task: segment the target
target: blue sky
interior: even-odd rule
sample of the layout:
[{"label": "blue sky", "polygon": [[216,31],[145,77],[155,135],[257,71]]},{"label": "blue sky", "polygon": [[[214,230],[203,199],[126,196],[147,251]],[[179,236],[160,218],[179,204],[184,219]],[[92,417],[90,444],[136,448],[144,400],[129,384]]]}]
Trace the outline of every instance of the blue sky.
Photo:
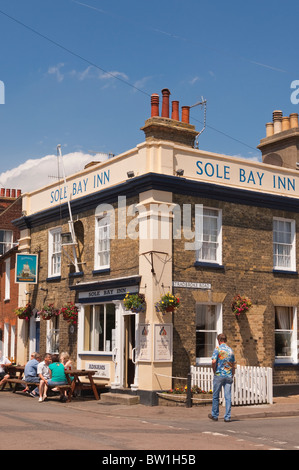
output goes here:
[{"label": "blue sky", "polygon": [[[285,115],[299,111],[299,105],[291,103],[291,82],[299,79],[297,37],[299,6],[297,0],[240,2],[236,0],[205,2],[198,0],[152,0],[148,2],[140,0],[0,0],[0,80],[5,84],[5,104],[0,104],[0,152],[1,162],[0,185],[17,184],[6,175],[21,175],[20,166],[27,168],[48,156],[56,153],[56,145],[61,143],[63,154],[119,153],[132,148],[145,139],[141,128],[150,114],[150,94],[160,92],[165,87],[171,90],[171,99],[180,101],[180,105],[193,105],[204,97],[207,101],[207,127],[199,139],[199,147],[205,150],[248,158],[259,158],[260,154],[256,147],[265,134],[265,123],[272,120],[272,110],[281,109]],[[200,132],[202,128],[203,114],[201,106],[191,109],[191,122]]]}]

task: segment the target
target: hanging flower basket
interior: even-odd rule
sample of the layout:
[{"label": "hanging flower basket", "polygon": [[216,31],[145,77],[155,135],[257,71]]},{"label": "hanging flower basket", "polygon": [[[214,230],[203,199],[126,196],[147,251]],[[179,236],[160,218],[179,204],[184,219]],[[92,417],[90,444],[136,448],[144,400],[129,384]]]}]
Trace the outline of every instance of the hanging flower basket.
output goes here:
[{"label": "hanging flower basket", "polygon": [[78,321],[78,309],[74,303],[73,302],[69,302],[63,306],[60,310],[59,313],[62,315],[63,319],[72,325],[77,325]]},{"label": "hanging flower basket", "polygon": [[242,295],[238,295],[234,297],[231,306],[233,313],[238,317],[243,313],[245,313],[249,311],[252,306],[252,304],[251,300],[245,297],[240,296]]},{"label": "hanging flower basket", "polygon": [[45,320],[49,320],[54,317],[59,315],[60,314],[59,309],[55,308],[53,304],[47,304],[49,305],[44,305],[42,309],[38,312],[38,315],[42,317]]},{"label": "hanging flower basket", "polygon": [[180,301],[178,297],[168,292],[168,293],[162,296],[161,297],[160,301],[155,304],[155,307],[158,312],[162,312],[164,314],[167,312],[174,312],[177,307],[178,309]]},{"label": "hanging flower basket", "polygon": [[144,312],[146,309],[146,305],[145,298],[144,294],[136,293],[138,294],[131,294],[127,293],[124,299],[124,302],[125,310],[129,311],[129,310],[135,313],[137,313]]},{"label": "hanging flower basket", "polygon": [[29,303],[24,307],[20,307],[15,310],[15,312],[16,316],[20,319],[25,319],[23,320],[29,321],[33,313],[32,311],[32,307],[30,303]]}]

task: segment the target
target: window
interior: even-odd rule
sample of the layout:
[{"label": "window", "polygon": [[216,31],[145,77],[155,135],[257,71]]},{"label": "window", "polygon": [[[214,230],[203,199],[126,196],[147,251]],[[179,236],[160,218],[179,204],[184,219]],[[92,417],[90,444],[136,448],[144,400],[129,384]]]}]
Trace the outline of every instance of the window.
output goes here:
[{"label": "window", "polygon": [[105,303],[107,304],[91,305],[85,307],[84,322],[84,351],[93,351],[110,352],[113,350],[115,341],[115,305],[111,303]]},{"label": "window", "polygon": [[286,219],[273,219],[273,265],[274,269],[285,270],[296,270],[295,247],[295,221]]},{"label": "window", "polygon": [[221,242],[221,227],[222,223],[221,218],[221,211],[216,209],[207,208],[203,208],[202,224],[202,228],[199,229],[203,231],[199,236],[200,247],[197,251],[197,261],[214,263],[221,264],[222,262],[222,255],[221,251],[222,247]]},{"label": "window", "polygon": [[108,217],[97,217],[96,220],[95,248],[95,269],[101,269],[110,267],[110,221]]},{"label": "window", "polygon": [[[57,353],[59,353],[59,317],[55,316],[49,320],[47,320],[47,351],[52,354]],[[36,322],[36,328],[37,326],[36,335],[39,343],[40,324],[38,323],[40,322]]]},{"label": "window", "polygon": [[217,344],[217,335],[222,331],[221,310],[221,305],[217,305],[201,304],[197,303],[196,306],[196,364],[206,363],[210,363],[212,354]]},{"label": "window", "polygon": [[5,299],[3,300],[10,300],[10,268],[11,264],[10,259],[6,259],[8,260],[5,260]]},{"label": "window", "polygon": [[2,255],[12,248],[13,244],[13,232],[8,230],[0,230],[0,255]]},{"label": "window", "polygon": [[8,260],[5,260],[5,299],[3,300],[10,300],[10,264],[10,259],[6,259]]},{"label": "window", "polygon": [[296,310],[292,307],[275,307],[275,356],[276,362],[297,362],[297,319]]},{"label": "window", "polygon": [[57,228],[49,231],[49,257],[48,276],[50,277],[61,276],[61,228]]}]

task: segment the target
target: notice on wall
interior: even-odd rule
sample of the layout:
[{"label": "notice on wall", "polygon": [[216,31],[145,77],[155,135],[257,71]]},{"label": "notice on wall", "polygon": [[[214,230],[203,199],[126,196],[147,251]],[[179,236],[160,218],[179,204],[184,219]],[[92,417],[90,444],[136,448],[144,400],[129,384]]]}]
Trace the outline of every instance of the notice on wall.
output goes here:
[{"label": "notice on wall", "polygon": [[154,324],[154,361],[159,362],[172,362],[173,358],[173,324]]},{"label": "notice on wall", "polygon": [[137,350],[138,352],[138,359],[137,357],[138,362],[150,362],[151,360],[151,346],[152,342],[151,325],[149,324],[139,324],[138,338],[139,342]]},{"label": "notice on wall", "polygon": [[91,370],[96,372],[94,376],[92,377],[97,377],[109,379],[110,377],[110,364],[106,363],[96,363],[86,362],[85,365],[85,370]]}]

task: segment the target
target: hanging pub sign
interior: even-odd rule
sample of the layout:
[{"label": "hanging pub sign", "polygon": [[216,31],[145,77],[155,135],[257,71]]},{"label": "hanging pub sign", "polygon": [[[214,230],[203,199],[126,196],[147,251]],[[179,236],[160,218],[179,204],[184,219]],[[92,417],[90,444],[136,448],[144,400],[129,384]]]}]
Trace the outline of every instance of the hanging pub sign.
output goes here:
[{"label": "hanging pub sign", "polygon": [[38,261],[38,254],[16,254],[16,270],[15,268],[16,276],[16,283],[26,283],[35,284],[37,283]]}]

